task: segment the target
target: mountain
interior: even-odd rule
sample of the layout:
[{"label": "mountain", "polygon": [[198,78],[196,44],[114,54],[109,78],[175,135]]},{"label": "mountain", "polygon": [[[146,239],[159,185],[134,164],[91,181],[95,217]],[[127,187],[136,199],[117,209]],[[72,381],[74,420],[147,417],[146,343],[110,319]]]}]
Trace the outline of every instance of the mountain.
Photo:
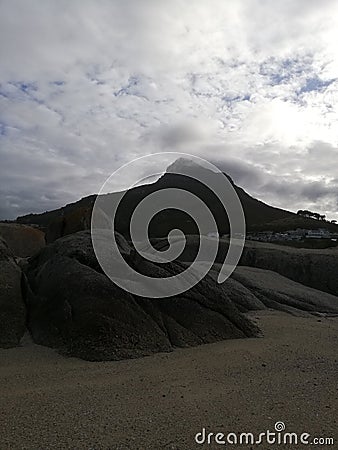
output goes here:
[{"label": "mountain", "polygon": [[[115,222],[116,230],[129,239],[129,226],[132,214],[138,204],[150,194],[163,189],[172,188],[179,188],[194,194],[206,204],[213,214],[216,220],[220,235],[229,233],[229,224],[226,212],[217,196],[203,184],[191,177],[199,178],[202,174],[205,179],[210,180],[217,186],[224,185],[224,176],[198,165],[187,159],[177,159],[156,182],[136,187],[126,191],[117,211]],[[301,217],[294,213],[279,208],[273,207],[251,196],[243,189],[235,184],[229,175],[225,174],[235,190],[241,202],[246,220],[247,231],[284,231],[297,228],[312,229],[324,227],[337,232],[338,226],[327,222]],[[47,241],[52,242],[58,237],[89,228],[92,209],[97,195],[91,195],[61,208],[39,214],[31,214],[17,218],[17,223],[30,224],[36,224],[47,230]],[[155,216],[150,223],[149,230],[150,237],[154,238],[167,236],[168,232],[174,228],[180,229],[186,234],[198,234],[198,228],[192,219],[185,213],[176,209],[166,209]],[[106,194],[112,204],[120,198],[120,193]],[[173,201],[183,205],[180,195],[176,195]],[[173,172],[183,168],[187,175],[180,175]]]}]

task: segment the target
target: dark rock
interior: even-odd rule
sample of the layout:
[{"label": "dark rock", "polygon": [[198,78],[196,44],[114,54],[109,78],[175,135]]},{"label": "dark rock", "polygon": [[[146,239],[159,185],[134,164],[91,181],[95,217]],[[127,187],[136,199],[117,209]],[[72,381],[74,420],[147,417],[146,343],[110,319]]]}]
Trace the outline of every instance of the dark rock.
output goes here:
[{"label": "dark rock", "polygon": [[0,347],[12,347],[18,345],[25,331],[26,313],[25,305],[22,296],[21,288],[22,278],[22,273],[20,268],[15,262],[14,256],[5,242],[0,237],[0,263],[1,267],[0,276]]},{"label": "dark rock", "polygon": [[[258,328],[240,312],[230,299],[224,286],[216,284],[212,278],[208,276],[193,288],[181,295],[172,298],[152,299],[135,297],[118,287],[103,274],[96,260],[91,244],[91,237],[89,231],[82,231],[57,240],[31,259],[27,273],[32,291],[29,296],[29,327],[35,342],[54,347],[71,355],[90,360],[110,360],[136,357],[163,351],[170,351],[175,347],[183,347],[218,341],[222,339],[252,337],[260,335]],[[140,272],[153,276],[161,276],[179,272],[184,269],[183,265],[172,263],[160,266],[134,257],[127,243],[122,237],[118,236],[121,251]]]},{"label": "dark rock", "polygon": [[[265,243],[254,242],[246,241],[239,264],[241,266],[251,266],[276,272],[285,277],[297,282],[313,288],[333,295],[338,296],[338,252],[336,248],[324,249],[306,249],[281,246]],[[183,262],[190,262],[194,260],[198,250],[199,240],[199,236],[187,236],[187,244],[184,251],[178,259]],[[215,263],[222,263],[226,256],[229,246],[228,240],[221,239],[219,243],[219,250],[216,258]],[[168,248],[168,243],[166,239],[154,239],[152,242],[156,248],[164,250]],[[180,245],[180,238],[177,238],[177,245]],[[202,237],[207,240],[212,238]]]},{"label": "dark rock", "polygon": [[45,246],[45,241],[44,232],[37,228],[25,225],[10,223],[0,223],[0,236],[4,239],[11,250],[16,257],[21,257],[23,258],[32,256]]},{"label": "dark rock", "polygon": [[313,249],[298,249],[278,246],[269,244],[247,243],[244,250],[240,263],[241,265],[250,266],[274,271],[301,284],[338,296],[338,253],[336,248],[319,250]]},{"label": "dark rock", "polygon": [[236,280],[244,285],[260,299],[265,306],[276,309],[280,309],[288,312],[295,313],[302,311],[311,313],[338,314],[338,297],[300,284],[269,270],[264,270],[256,268],[239,266],[236,270],[233,276]]},{"label": "dark rock", "polygon": [[[231,279],[225,282],[230,283],[236,282],[239,287],[240,286],[243,293],[247,292],[246,295],[239,296],[233,289],[230,292],[230,299],[243,311],[249,311],[253,309],[264,309],[269,308],[286,312],[299,316],[338,314],[338,297],[303,285],[293,281],[273,271],[243,266],[238,266],[235,270]],[[220,267],[216,264],[218,271]]]},{"label": "dark rock", "polygon": [[[338,299],[334,296],[302,285],[271,271],[249,267],[237,267],[232,277],[220,286],[215,281],[220,264],[215,263],[207,276],[189,291],[171,298],[153,299],[134,296],[124,291],[108,279],[97,262],[92,245],[90,231],[82,231],[57,240],[30,259],[27,272],[31,291],[28,296],[29,302],[29,327],[35,342],[53,347],[72,355],[91,360],[102,360],[131,358],[162,351],[170,351],[175,347],[187,347],[232,338],[259,336],[259,330],[243,313],[250,311],[271,308],[298,315],[338,314]],[[139,272],[151,277],[166,277],[183,271],[188,263],[181,262],[156,264],[138,257],[123,237],[116,234],[120,250],[126,260]],[[109,248],[109,235],[102,234],[103,246]]]},{"label": "dark rock", "polygon": [[80,207],[74,210],[73,210],[67,214],[60,214],[55,220],[51,222],[47,228],[46,235],[46,242],[48,243],[52,242],[61,237],[84,230],[88,230],[90,227],[91,212],[91,208],[87,207]]},{"label": "dark rock", "polygon": [[40,344],[58,348],[78,357],[91,360],[118,359],[135,357],[157,352],[170,350],[170,345],[162,332],[155,322],[151,321],[147,315],[137,303],[132,296],[119,288],[104,275],[79,262],[73,258],[56,256],[43,265],[37,275],[37,288],[30,300],[29,311],[29,325],[34,341]]}]

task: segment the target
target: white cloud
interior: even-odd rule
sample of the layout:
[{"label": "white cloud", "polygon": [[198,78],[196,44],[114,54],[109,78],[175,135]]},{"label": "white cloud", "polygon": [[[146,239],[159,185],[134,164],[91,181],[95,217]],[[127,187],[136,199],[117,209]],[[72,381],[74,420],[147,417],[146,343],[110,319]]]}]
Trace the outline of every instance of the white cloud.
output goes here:
[{"label": "white cloud", "polygon": [[[243,186],[263,199],[277,205],[295,209],[304,202],[331,216],[338,215],[337,196],[334,192],[337,178],[338,133],[337,129],[338,63],[336,44],[338,37],[338,5],[336,1],[324,0],[319,4],[313,0],[275,2],[271,0],[194,1],[175,0],[165,3],[154,0],[72,1],[2,0],[0,22],[1,67],[0,72],[0,139],[2,216],[9,216],[58,206],[87,194],[98,191],[106,176],[132,158],[152,152],[171,150],[185,151],[216,160],[235,171],[234,161],[244,161],[255,175],[239,178]],[[294,187],[294,195],[282,188],[283,184]],[[270,189],[273,178],[279,190]],[[320,180],[322,186],[307,184]]]}]

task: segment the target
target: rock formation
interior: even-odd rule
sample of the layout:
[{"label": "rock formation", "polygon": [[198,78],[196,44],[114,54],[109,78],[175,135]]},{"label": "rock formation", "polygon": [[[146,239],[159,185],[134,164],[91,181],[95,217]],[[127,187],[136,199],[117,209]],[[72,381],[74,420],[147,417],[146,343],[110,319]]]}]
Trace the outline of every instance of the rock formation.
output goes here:
[{"label": "rock formation", "polygon": [[45,246],[44,232],[35,227],[13,223],[0,223],[0,236],[4,239],[11,250],[16,257],[21,257],[23,258],[31,256]]},{"label": "rock formation", "polygon": [[240,264],[274,271],[284,276],[307,286],[338,296],[338,252],[336,248],[319,250],[311,249],[297,249],[266,244],[252,243],[248,243],[245,247]]},{"label": "rock formation", "polygon": [[[56,348],[68,354],[90,360],[110,360],[137,357],[161,351],[170,351],[175,347],[182,347],[214,342],[222,339],[252,337],[260,335],[257,327],[241,313],[232,301],[223,286],[216,284],[212,278],[208,276],[192,289],[177,297],[161,299],[149,299],[135,297],[116,286],[101,272],[92,249],[90,232],[84,231],[61,238],[48,246],[30,261],[28,275],[31,291],[28,297],[29,312],[28,325],[35,342]],[[126,257],[135,268],[144,273],[153,274],[158,272],[171,274],[182,270],[182,265],[172,263],[159,269],[155,264],[134,259],[125,240],[120,235],[119,244]]]},{"label": "rock formation", "polygon": [[[275,245],[266,243],[250,242],[246,241],[239,264],[241,266],[249,266],[274,271],[285,277],[309,287],[338,296],[338,251],[336,248],[324,249],[301,249]],[[189,262],[193,261],[197,253],[199,240],[199,236],[188,236],[186,248],[178,260],[184,262]],[[220,240],[219,247],[219,251],[215,262],[220,263],[224,260],[228,251],[229,243],[227,240]],[[164,250],[168,248],[168,243],[166,239],[154,239],[153,243],[156,248]],[[179,237],[176,243],[179,245]],[[203,239],[212,239],[204,237]]]},{"label": "rock formation", "polygon": [[[142,298],[129,294],[110,281],[102,271],[97,261],[93,250],[89,231],[83,231],[62,238],[49,245],[30,260],[27,272],[30,288],[28,292],[28,326],[36,343],[54,347],[67,354],[90,360],[111,360],[137,357],[163,351],[170,351],[174,348],[190,346],[231,338],[255,337],[259,335],[259,329],[243,314],[249,311],[271,308],[302,316],[324,314],[338,314],[338,297],[302,285],[271,271],[249,267],[238,267],[231,278],[221,285],[214,282],[221,264],[215,262],[210,273],[200,283],[183,294],[171,298],[157,299]],[[135,256],[126,240],[120,235],[116,235],[121,253],[129,264],[144,275],[165,277],[183,271],[188,263],[178,262],[158,265]],[[161,248],[165,243],[157,240],[156,245]],[[193,249],[188,245],[187,252],[193,254]]]},{"label": "rock formation", "polygon": [[26,310],[22,295],[21,285],[22,281],[22,275],[21,270],[15,261],[14,256],[4,240],[0,239],[0,322],[0,347],[12,347],[18,345],[25,331],[26,315]]},{"label": "rock formation", "polygon": [[298,316],[321,315],[338,315],[338,297],[332,295],[300,284],[269,270],[265,270],[252,267],[238,266],[230,279],[226,282],[231,293],[230,298],[242,312],[264,309],[273,309],[283,311]]}]

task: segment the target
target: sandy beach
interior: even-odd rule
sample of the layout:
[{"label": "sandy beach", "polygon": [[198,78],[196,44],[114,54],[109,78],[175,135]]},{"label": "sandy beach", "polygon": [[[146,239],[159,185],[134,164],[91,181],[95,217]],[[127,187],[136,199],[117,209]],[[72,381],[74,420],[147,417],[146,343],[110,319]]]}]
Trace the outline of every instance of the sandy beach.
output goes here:
[{"label": "sandy beach", "polygon": [[[221,445],[197,445],[194,436],[204,428],[209,432],[237,433],[246,432],[258,433],[274,429],[275,422],[283,421],[290,432],[307,432],[314,436],[337,438],[338,398],[337,374],[338,368],[338,318],[300,318],[272,311],[251,314],[264,331],[265,338],[231,340],[128,361],[92,363],[72,358],[66,358],[47,348],[35,345],[26,338],[21,348],[0,350],[0,379],[1,391],[0,414],[0,435],[1,449],[167,449],[225,448]],[[271,449],[263,445],[251,448]]]}]

